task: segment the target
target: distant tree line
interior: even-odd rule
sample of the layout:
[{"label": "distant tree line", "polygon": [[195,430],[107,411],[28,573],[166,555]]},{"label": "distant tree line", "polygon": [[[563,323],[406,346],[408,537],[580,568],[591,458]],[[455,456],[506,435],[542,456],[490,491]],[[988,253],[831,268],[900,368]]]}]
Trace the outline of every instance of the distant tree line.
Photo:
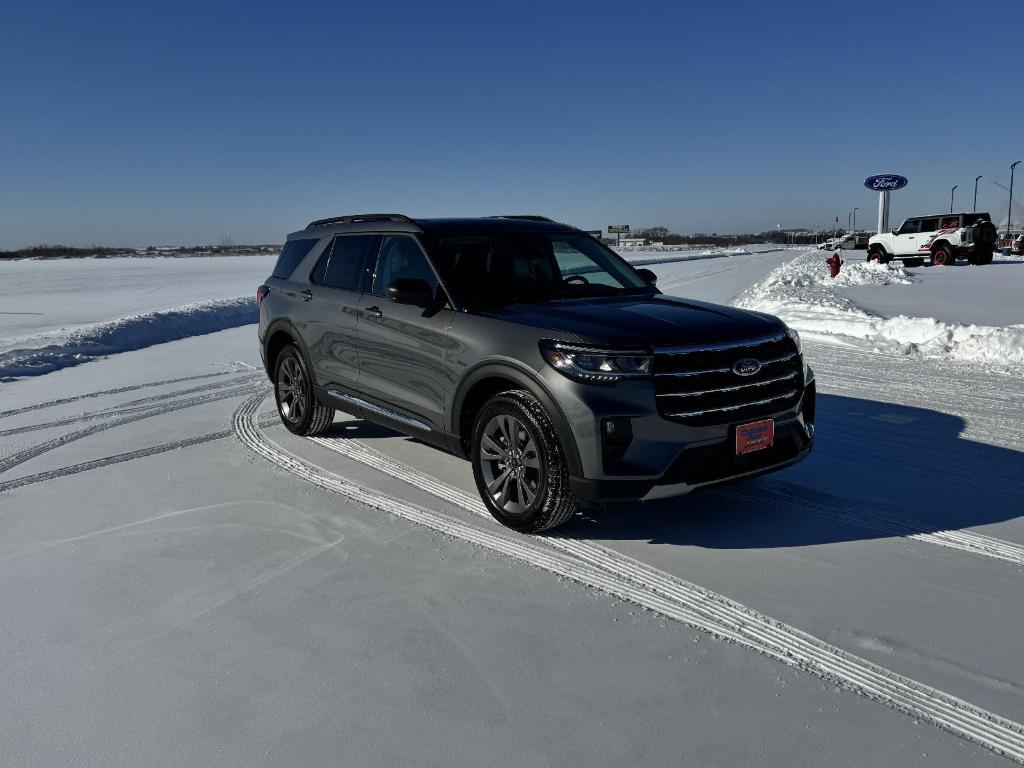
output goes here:
[{"label": "distant tree line", "polygon": [[669,245],[713,245],[720,246],[753,244],[769,242],[803,244],[813,244],[829,237],[833,233],[817,233],[803,229],[795,230],[773,230],[756,233],[740,234],[696,233],[685,235],[672,232],[666,227],[658,226],[635,231],[634,236]]},{"label": "distant tree line", "polygon": [[60,245],[43,244],[15,250],[0,250],[0,259],[49,258],[62,258],[85,257],[97,255],[102,256],[114,256],[134,252],[123,248],[115,248],[99,246],[85,247],[71,247]]},{"label": "distant tree line", "polygon": [[229,241],[215,246],[211,245],[189,246],[132,248],[99,246],[78,247],[44,244],[13,250],[0,250],[0,260],[11,260],[31,258],[50,259],[125,256],[192,256],[215,255],[254,255],[276,253],[281,249],[279,245],[236,245]]}]

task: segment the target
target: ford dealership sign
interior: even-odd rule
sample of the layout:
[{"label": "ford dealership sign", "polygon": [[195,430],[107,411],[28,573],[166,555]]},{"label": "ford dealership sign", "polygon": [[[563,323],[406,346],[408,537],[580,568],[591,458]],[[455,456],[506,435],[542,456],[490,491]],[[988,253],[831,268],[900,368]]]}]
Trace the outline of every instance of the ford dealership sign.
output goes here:
[{"label": "ford dealership sign", "polygon": [[899,175],[889,174],[883,175],[876,175],[868,177],[864,183],[865,187],[874,191],[883,192],[894,191],[905,187],[908,183],[908,178]]}]

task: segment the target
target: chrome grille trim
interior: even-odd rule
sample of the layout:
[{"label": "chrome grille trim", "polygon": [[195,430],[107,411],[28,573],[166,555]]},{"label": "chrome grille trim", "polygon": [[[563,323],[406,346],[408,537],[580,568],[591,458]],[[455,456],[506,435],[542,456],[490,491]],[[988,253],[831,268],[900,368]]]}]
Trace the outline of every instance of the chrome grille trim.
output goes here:
[{"label": "chrome grille trim", "polygon": [[654,347],[654,355],[682,355],[700,352],[710,352],[747,347],[752,347],[784,340],[787,336],[785,332],[755,339],[750,339],[706,345],[699,345],[680,347]]},{"label": "chrome grille trim", "polygon": [[[653,375],[657,377],[676,378],[681,378],[697,376],[720,373],[731,373],[732,369],[728,367],[692,371],[674,372],[657,372]],[[763,367],[775,364],[789,361],[798,356],[799,353],[794,352],[783,356],[772,359],[760,361]]]},{"label": "chrome grille trim", "polygon": [[668,397],[688,397],[697,396],[721,392],[732,392],[754,387],[765,386],[791,379],[798,375],[798,371],[794,371],[787,375],[770,379],[742,384],[733,386],[690,391],[686,392],[666,393],[660,393],[656,394],[657,398]]},{"label": "chrome grille trim", "polygon": [[732,368],[718,368],[716,369],[710,369],[693,371],[679,372],[663,372],[653,374],[657,377],[688,377],[712,374],[721,373],[730,373]]},{"label": "chrome grille trim", "polygon": [[790,398],[798,394],[798,390],[794,389],[785,393],[768,398],[752,401],[748,401],[738,404],[727,406],[687,412],[675,412],[666,414],[667,416],[681,418],[700,416],[705,414],[740,410],[744,408],[765,405],[776,401]]}]

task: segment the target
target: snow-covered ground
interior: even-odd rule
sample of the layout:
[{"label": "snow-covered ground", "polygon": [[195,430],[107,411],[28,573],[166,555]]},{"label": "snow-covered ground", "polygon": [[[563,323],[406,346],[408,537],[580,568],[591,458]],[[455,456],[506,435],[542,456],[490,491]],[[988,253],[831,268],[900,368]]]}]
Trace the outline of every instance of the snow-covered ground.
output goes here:
[{"label": "snow-covered ground", "polygon": [[41,374],[99,357],[253,322],[256,313],[255,290],[271,271],[277,256],[217,257],[136,259],[130,258],[0,261],[0,379]]},{"label": "snow-covered ground", "polygon": [[1024,306],[1017,297],[1024,296],[1024,262],[1000,259],[988,266],[925,267],[906,269],[898,261],[883,265],[854,257],[847,261],[836,278],[831,278],[821,251],[807,251],[777,267],[764,279],[748,288],[735,302],[739,306],[778,315],[796,329],[819,341],[862,347],[897,354],[911,354],[943,358],[1011,373],[1024,372]]},{"label": "snow-covered ground", "polygon": [[[862,315],[884,324],[888,311],[855,291],[894,292],[913,317],[941,317],[929,308],[947,279],[934,271],[847,266],[836,284],[814,271],[827,254],[786,251],[664,263],[653,266],[665,291],[712,301],[775,301],[797,327],[834,317],[837,324],[807,334],[806,353],[819,384],[818,439],[811,458],[783,473],[679,499],[587,513],[552,536],[526,537],[501,529],[482,513],[467,463],[400,435],[342,416],[321,440],[298,439],[280,427],[268,396],[251,325],[163,343],[0,385],[0,763],[15,765],[677,765],[1024,765],[1024,481],[1024,385],[1020,378],[954,363],[948,353],[858,336]],[[71,294],[36,298],[36,309],[87,326],[136,313],[173,327],[181,318],[153,314],[180,304],[164,295],[140,302],[128,279],[109,299],[113,314],[54,306]],[[181,289],[182,303],[248,296],[269,267],[197,294]],[[949,269],[997,292],[1024,267]],[[1006,329],[1013,310],[1001,305],[985,315],[941,318]],[[58,330],[38,320],[34,336]]]}]

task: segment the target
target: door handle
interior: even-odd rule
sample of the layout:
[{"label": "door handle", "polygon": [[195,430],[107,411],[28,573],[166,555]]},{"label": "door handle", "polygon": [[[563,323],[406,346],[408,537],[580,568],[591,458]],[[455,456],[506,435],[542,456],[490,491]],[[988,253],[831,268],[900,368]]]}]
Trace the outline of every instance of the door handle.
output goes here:
[{"label": "door handle", "polygon": [[308,302],[312,300],[313,294],[311,290],[307,289],[301,292],[304,301]]},{"label": "door handle", "polygon": [[378,306],[373,306],[365,309],[364,311],[367,316],[374,319],[380,319],[384,316],[381,310]]}]

